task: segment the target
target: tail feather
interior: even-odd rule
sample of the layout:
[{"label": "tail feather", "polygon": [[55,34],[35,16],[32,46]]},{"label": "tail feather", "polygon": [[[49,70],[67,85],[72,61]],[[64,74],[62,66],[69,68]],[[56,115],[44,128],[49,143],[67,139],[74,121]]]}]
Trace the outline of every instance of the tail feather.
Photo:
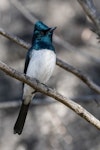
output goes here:
[{"label": "tail feather", "polygon": [[21,108],[19,113],[18,117],[14,126],[14,134],[16,134],[16,133],[20,135],[22,133],[25,122],[28,111],[29,105],[30,103],[26,105],[22,102]]}]

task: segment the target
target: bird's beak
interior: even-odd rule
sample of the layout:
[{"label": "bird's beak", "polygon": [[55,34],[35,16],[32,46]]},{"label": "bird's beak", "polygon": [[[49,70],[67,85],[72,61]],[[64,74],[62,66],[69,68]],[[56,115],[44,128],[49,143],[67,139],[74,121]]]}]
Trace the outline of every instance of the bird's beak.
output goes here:
[{"label": "bird's beak", "polygon": [[52,32],[58,27],[52,27],[52,29],[51,27],[49,31]]}]

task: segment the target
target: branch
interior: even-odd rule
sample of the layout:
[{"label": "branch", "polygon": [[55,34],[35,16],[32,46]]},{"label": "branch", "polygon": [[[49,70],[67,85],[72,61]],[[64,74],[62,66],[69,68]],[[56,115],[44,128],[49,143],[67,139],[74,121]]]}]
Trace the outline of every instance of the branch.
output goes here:
[{"label": "branch", "polygon": [[7,66],[7,65],[0,61],[0,69],[7,74],[12,77],[18,80],[27,84],[33,88],[34,88],[38,91],[47,95],[55,99],[71,109],[75,112],[80,116],[86,120],[97,128],[100,129],[100,121],[97,119],[91,114],[83,108],[83,107],[69,99],[66,98],[54,90],[50,88],[43,84],[42,84],[38,81],[29,77],[30,76],[26,76],[26,75],[19,72],[12,68]]},{"label": "branch", "polygon": [[5,29],[0,28],[0,34],[2,35],[10,40],[14,41],[16,43],[24,48],[28,49],[32,46],[28,43],[27,43],[21,39],[16,36],[9,33],[4,30]]},{"label": "branch", "polygon": [[100,94],[100,87],[91,80],[86,74],[72,66],[65,62],[57,58],[57,62],[56,62],[58,66],[59,66],[67,71],[68,71],[74,74],[75,75],[81,80],[91,89],[95,91],[95,92]]},{"label": "branch", "polygon": [[[56,64],[60,67],[67,71],[71,72],[72,73],[85,83],[88,87],[96,92],[96,93],[100,94],[100,87],[97,85],[91,80],[90,79],[90,78],[86,76],[88,75],[86,75],[81,71],[72,66],[67,63],[63,61],[58,58],[57,59]],[[4,36],[18,44],[23,47],[27,49],[29,49],[31,45],[28,43],[27,43],[16,36],[14,35],[12,35],[6,32],[1,28],[0,29],[0,34]]]},{"label": "branch", "polygon": [[93,0],[78,0],[78,1],[87,15],[94,24],[95,26],[93,30],[95,33],[96,31],[96,33],[100,38],[100,14],[97,10],[94,4]]},{"label": "branch", "polygon": [[10,0],[11,3],[22,13],[24,17],[32,23],[36,22],[38,20],[35,16],[31,15],[27,9],[18,1],[14,0]]}]

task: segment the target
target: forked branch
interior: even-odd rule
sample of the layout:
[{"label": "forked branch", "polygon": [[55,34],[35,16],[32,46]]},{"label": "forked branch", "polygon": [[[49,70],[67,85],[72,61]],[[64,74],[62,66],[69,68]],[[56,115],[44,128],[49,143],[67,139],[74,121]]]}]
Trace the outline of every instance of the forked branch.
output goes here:
[{"label": "forked branch", "polygon": [[93,0],[78,0],[78,1],[82,7],[87,16],[89,17],[92,22],[93,22],[94,26],[93,30],[99,37],[100,39],[100,12],[98,12],[94,4]]}]

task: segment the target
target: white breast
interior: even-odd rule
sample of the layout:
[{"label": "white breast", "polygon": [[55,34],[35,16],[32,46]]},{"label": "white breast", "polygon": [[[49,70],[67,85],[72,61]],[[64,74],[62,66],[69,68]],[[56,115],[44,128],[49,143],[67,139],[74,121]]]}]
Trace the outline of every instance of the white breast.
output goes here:
[{"label": "white breast", "polygon": [[32,56],[29,63],[28,67],[27,72],[26,74],[31,77],[35,78],[41,82],[42,83],[46,83],[48,81],[52,74],[55,66],[56,60],[56,56],[54,52],[50,50],[45,49],[43,50],[37,50],[39,51],[34,50],[32,53]]}]

